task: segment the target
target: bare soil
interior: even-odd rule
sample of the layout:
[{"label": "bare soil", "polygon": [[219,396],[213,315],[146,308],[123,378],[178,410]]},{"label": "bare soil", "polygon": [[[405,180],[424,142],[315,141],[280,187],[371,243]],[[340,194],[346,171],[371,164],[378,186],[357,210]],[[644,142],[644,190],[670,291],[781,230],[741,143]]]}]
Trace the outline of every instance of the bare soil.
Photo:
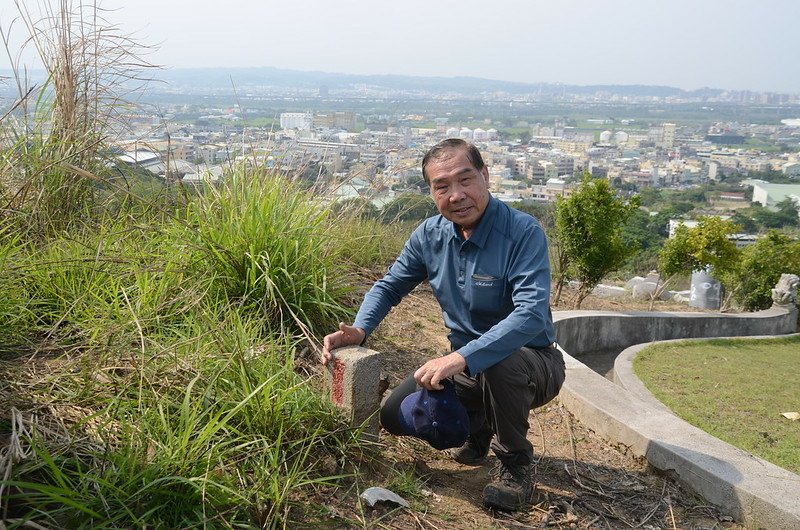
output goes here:
[{"label": "bare soil", "polygon": [[[538,462],[535,475],[536,491],[531,505],[515,514],[486,509],[482,504],[482,491],[496,462],[494,455],[483,466],[471,467],[456,463],[440,452],[413,438],[400,438],[382,433],[381,463],[374,467],[374,475],[362,478],[365,486],[385,486],[398,471],[412,472],[419,486],[409,500],[412,504],[411,510],[379,508],[367,513],[364,526],[372,528],[469,529],[544,528],[616,529],[620,528],[669,529],[745,529],[731,518],[667,477],[650,468],[645,460],[609,443],[579,423],[558,401],[554,401],[531,413],[529,437],[536,450]],[[370,339],[370,348],[383,352],[385,375],[391,388],[428,359],[449,351],[439,307],[428,288],[421,286],[396,307]],[[603,309],[621,311],[647,310],[648,302],[604,300],[589,296],[581,309]],[[685,305],[659,302],[656,309],[661,311],[688,310]],[[571,309],[571,292],[566,291],[563,304],[553,310]]]}]

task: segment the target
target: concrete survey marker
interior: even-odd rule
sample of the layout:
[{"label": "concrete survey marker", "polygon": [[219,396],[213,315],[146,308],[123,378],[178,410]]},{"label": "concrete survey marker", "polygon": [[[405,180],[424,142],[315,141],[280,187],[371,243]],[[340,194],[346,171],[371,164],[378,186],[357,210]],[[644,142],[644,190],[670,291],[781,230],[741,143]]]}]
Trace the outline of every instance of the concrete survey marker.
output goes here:
[{"label": "concrete survey marker", "polygon": [[377,439],[379,430],[380,383],[381,366],[379,352],[361,347],[345,347],[333,351],[333,361],[328,364],[328,375],[327,380],[332,402],[343,409],[350,417],[351,423],[355,428],[364,425],[363,433],[365,437]]}]

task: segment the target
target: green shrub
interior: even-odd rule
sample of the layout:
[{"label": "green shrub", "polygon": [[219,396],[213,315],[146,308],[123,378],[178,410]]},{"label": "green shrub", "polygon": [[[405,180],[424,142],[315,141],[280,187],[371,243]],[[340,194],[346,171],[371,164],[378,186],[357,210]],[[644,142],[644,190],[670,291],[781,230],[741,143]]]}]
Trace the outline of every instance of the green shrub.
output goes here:
[{"label": "green shrub", "polygon": [[724,284],[732,286],[731,297],[747,311],[763,310],[770,307],[772,303],[771,291],[784,273],[800,275],[800,242],[778,231],[772,230],[753,244],[743,248],[735,269],[723,278]]}]

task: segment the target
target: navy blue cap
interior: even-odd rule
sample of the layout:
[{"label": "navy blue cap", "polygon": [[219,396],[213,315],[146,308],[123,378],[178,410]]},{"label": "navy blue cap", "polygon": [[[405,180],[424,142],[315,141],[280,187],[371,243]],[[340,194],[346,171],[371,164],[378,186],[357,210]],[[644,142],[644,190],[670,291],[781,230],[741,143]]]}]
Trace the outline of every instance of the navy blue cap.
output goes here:
[{"label": "navy blue cap", "polygon": [[467,411],[457,397],[452,381],[447,379],[440,382],[445,387],[441,390],[430,390],[422,389],[414,392],[405,397],[401,403],[399,411],[399,423],[405,434],[425,440],[433,447],[439,450],[463,446],[469,434],[469,422]]}]

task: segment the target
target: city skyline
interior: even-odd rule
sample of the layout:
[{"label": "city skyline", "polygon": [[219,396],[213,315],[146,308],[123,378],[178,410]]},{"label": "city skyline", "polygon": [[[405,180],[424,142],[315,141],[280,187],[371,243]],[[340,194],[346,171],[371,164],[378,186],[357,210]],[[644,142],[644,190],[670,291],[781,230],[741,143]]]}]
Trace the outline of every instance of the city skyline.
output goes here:
[{"label": "city skyline", "polygon": [[[800,38],[792,26],[800,17],[800,2],[773,0],[758,3],[736,0],[729,2],[675,0],[667,3],[619,0],[603,3],[574,0],[557,3],[516,3],[509,0],[498,0],[489,7],[475,0],[429,3],[413,0],[397,5],[352,0],[335,3],[312,1],[250,3],[244,0],[230,0],[226,3],[140,0],[133,4],[118,0],[102,1],[106,19],[145,45],[159,46],[145,59],[168,68],[270,66],[287,69],[359,74],[392,74],[445,77],[467,76],[507,81],[577,84],[662,85],[691,90],[705,87],[770,92],[800,93]],[[0,24],[6,32],[17,13],[14,0],[0,0]],[[0,68],[8,68],[8,58],[2,57]],[[21,26],[17,21],[12,32],[20,35]],[[12,40],[12,50],[21,41],[19,36]],[[35,16],[37,6],[28,7]]]}]

